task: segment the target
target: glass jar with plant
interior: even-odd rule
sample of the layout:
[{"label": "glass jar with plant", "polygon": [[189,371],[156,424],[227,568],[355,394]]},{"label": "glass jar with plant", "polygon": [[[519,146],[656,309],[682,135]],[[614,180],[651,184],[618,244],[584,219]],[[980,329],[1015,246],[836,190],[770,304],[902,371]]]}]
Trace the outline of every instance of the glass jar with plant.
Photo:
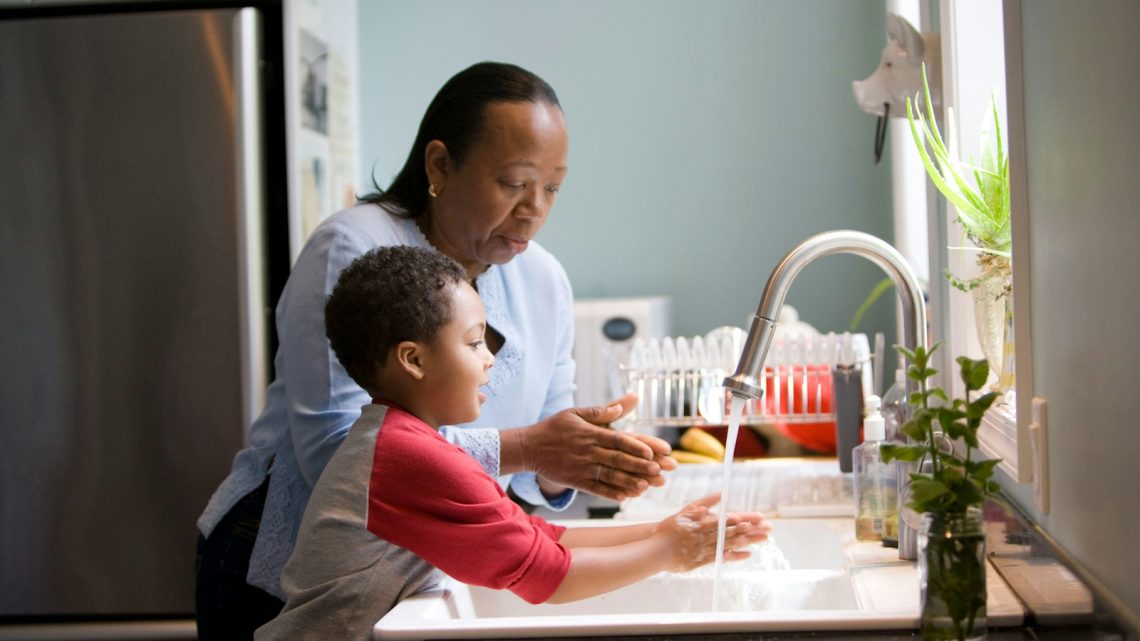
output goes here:
[{"label": "glass jar with plant", "polygon": [[[953,246],[949,249],[977,252],[978,276],[962,279],[946,268],[945,275],[954,286],[973,295],[975,318],[979,343],[992,371],[999,377],[998,390],[1012,388],[1012,366],[1004,357],[1012,323],[1012,300],[1010,190],[1008,157],[1002,142],[1002,131],[996,97],[991,94],[988,125],[981,131],[980,158],[963,161],[944,143],[929,97],[924,99],[925,115],[918,112],[910,97],[906,99],[907,117],[914,142],[930,180],[956,209],[956,218],[971,246]],[[949,137],[953,141],[954,115],[951,107],[946,118]],[[922,71],[924,95],[929,96],[925,67]]]},{"label": "glass jar with plant", "polygon": [[[915,464],[905,507],[921,515],[918,562],[922,603],[921,614],[921,633],[924,640],[983,639],[986,633],[986,597],[985,542],[982,519],[982,505],[986,496],[998,492],[998,486],[991,478],[998,459],[980,460],[974,459],[978,446],[977,432],[983,415],[997,397],[997,392],[978,394],[986,383],[989,372],[987,361],[959,357],[957,361],[966,397],[950,399],[943,389],[929,386],[928,379],[937,372],[929,366],[930,355],[940,347],[940,343],[929,350],[919,347],[913,351],[897,346],[908,362],[907,377],[918,382],[919,389],[907,399],[912,411],[901,431],[912,441],[907,444],[885,444],[881,451],[885,461],[896,460]],[[963,456],[943,445],[948,439],[962,444]]]}]

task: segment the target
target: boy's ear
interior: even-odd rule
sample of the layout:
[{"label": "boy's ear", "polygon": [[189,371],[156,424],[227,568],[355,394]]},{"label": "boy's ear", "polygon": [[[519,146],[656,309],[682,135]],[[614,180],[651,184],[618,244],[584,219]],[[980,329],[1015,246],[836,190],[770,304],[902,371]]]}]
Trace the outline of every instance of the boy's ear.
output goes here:
[{"label": "boy's ear", "polygon": [[409,375],[415,380],[419,380],[423,378],[425,374],[423,361],[425,354],[423,348],[419,343],[412,341],[401,341],[394,349],[394,354],[398,367]]}]

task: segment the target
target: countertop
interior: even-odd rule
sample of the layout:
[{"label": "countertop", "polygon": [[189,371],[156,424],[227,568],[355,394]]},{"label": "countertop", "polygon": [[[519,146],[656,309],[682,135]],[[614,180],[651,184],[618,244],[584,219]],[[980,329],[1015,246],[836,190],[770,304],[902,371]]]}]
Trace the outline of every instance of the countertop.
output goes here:
[{"label": "countertop", "polygon": [[[787,641],[809,639],[831,640],[846,639],[856,639],[860,641],[912,641],[920,638],[916,631],[908,633],[903,632],[797,633],[777,633],[737,634],[712,636],[692,635],[670,636],[606,637],[560,637],[557,641],[573,641],[618,639],[644,641],[699,641],[710,639],[721,641]],[[1040,628],[1030,627],[1007,629],[991,629],[987,636],[988,641],[1116,641],[1130,638],[1115,631],[1099,629],[1093,626],[1077,626],[1071,627]],[[549,637],[514,640],[515,641],[552,641]]]},{"label": "countertop", "polygon": [[[990,628],[987,639],[994,641],[1140,641],[1140,632],[1128,628],[1121,618],[1108,609],[1104,600],[1078,578],[1081,572],[1066,563],[1067,555],[1053,546],[1046,535],[1010,502],[1000,496],[987,502],[985,508],[987,555],[993,566],[1024,606],[1026,613],[1025,625],[1012,628]],[[825,639],[856,639],[864,641],[897,641],[919,639],[918,631],[852,632],[741,633],[701,635],[614,637],[588,637],[594,639],[636,639],[640,641],[677,641],[707,639],[726,641]],[[612,516],[604,501],[595,501],[588,510],[591,516]],[[584,637],[559,637],[565,641],[574,641]]]}]

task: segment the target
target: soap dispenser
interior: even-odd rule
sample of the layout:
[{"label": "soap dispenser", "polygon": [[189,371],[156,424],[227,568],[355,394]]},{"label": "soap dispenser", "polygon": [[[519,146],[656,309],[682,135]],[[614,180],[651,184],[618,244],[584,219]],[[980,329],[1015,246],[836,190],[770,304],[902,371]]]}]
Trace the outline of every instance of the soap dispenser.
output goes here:
[{"label": "soap dispenser", "polygon": [[861,541],[881,541],[885,538],[897,540],[897,483],[894,466],[883,462],[881,448],[885,433],[884,419],[880,412],[880,400],[878,396],[870,395],[865,402],[864,437],[863,443],[853,449],[853,494],[855,506],[855,526],[856,538]]},{"label": "soap dispenser", "polygon": [[906,387],[906,374],[904,369],[900,368],[896,370],[894,384],[882,395],[880,413],[884,419],[885,431],[884,441],[888,442],[905,443],[905,438],[901,430],[903,420],[906,415],[906,404],[907,400]]}]

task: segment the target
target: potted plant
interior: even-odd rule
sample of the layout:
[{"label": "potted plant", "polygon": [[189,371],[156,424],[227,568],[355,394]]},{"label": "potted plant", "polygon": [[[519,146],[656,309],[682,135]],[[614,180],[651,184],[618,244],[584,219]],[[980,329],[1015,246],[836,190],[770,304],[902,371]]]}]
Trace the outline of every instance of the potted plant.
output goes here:
[{"label": "potted plant", "polygon": [[[957,361],[966,397],[949,399],[944,390],[929,386],[928,379],[937,372],[929,366],[930,355],[939,348],[940,343],[929,350],[919,347],[912,351],[896,346],[908,361],[907,378],[918,382],[919,389],[907,399],[912,411],[901,430],[912,442],[908,444],[883,444],[882,454],[885,461],[895,460],[913,463],[918,471],[910,473],[910,484],[905,507],[921,515],[918,565],[922,597],[921,632],[924,639],[980,639],[986,634],[986,598],[985,539],[982,527],[982,506],[986,496],[998,492],[998,486],[991,478],[999,459],[975,460],[978,445],[977,433],[983,415],[998,396],[996,392],[980,394],[990,371],[986,361],[959,357]],[[947,442],[961,442],[964,454],[960,457]]]},{"label": "potted plant", "polygon": [[[945,274],[954,286],[973,295],[978,339],[992,371],[999,376],[999,390],[1012,387],[1012,366],[1003,358],[1012,318],[1012,301],[1010,190],[1008,157],[1002,142],[1001,125],[996,99],[991,95],[989,114],[991,123],[981,133],[980,159],[960,160],[944,142],[937,124],[929,94],[925,64],[922,68],[925,114],[917,113],[910,97],[906,99],[907,115],[913,139],[930,180],[957,210],[956,218],[972,246],[957,246],[950,249],[977,252],[978,277],[961,278],[946,270]],[[948,127],[953,141],[953,109],[948,109]]]}]

